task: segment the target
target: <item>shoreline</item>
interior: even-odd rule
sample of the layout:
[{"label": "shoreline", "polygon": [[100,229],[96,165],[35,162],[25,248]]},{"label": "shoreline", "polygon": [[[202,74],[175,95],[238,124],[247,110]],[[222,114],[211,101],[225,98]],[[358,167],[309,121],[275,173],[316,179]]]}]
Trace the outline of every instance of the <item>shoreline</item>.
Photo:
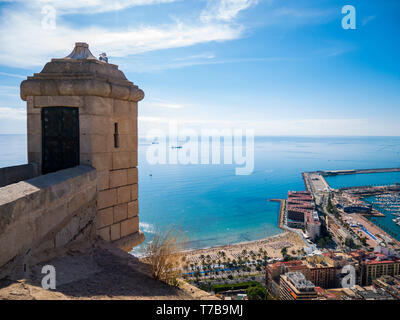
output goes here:
[{"label": "shoreline", "polygon": [[255,259],[261,259],[265,253],[269,259],[283,259],[282,250],[285,247],[290,254],[297,254],[304,250],[304,242],[298,234],[290,231],[285,231],[280,234],[257,240],[243,242],[239,243],[192,250],[186,250],[181,252],[185,259],[185,263],[196,265],[201,264],[202,259],[205,257],[216,262],[225,258],[232,261],[247,257],[248,258],[252,256]]},{"label": "shoreline", "polygon": [[208,250],[220,249],[222,248],[238,246],[243,246],[253,244],[257,242],[261,242],[265,241],[270,240],[276,237],[279,237],[286,233],[289,233],[289,231],[282,231],[282,232],[276,235],[271,236],[264,238],[263,238],[256,240],[245,241],[241,242],[222,245],[211,246],[202,248],[194,249],[186,249],[180,252],[184,253],[188,253],[197,251]]},{"label": "shoreline", "polygon": [[[245,250],[249,248],[253,248],[257,247],[259,249],[269,244],[277,243],[281,242],[285,244],[285,246],[289,248],[298,246],[299,244],[298,240],[303,243],[302,239],[295,233],[284,228],[283,227],[283,223],[284,213],[286,201],[283,199],[271,199],[268,201],[279,202],[280,204],[278,220],[278,226],[282,231],[278,234],[256,240],[246,241],[235,243],[228,244],[224,245],[219,245],[196,249],[187,249],[180,252],[186,256],[201,255],[205,253],[208,254],[217,252],[222,251],[237,251],[238,249]],[[271,254],[273,254],[276,258],[276,252],[269,250]],[[287,238],[288,242],[279,241]],[[283,246],[276,245],[281,249]],[[265,248],[262,249],[268,252]],[[279,253],[280,257],[282,255]]]}]

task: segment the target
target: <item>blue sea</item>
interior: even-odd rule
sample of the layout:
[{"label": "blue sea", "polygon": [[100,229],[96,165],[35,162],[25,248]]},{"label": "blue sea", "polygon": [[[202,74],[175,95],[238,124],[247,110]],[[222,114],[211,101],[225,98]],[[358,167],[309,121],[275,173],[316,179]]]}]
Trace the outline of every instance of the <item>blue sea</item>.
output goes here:
[{"label": "blue sea", "polygon": [[[268,200],[275,198],[286,198],[288,190],[305,190],[301,174],[305,171],[400,167],[400,137],[256,137],[255,142],[255,154],[254,171],[251,175],[243,176],[235,175],[235,165],[177,165],[163,164],[151,165],[146,160],[146,151],[150,144],[145,141],[139,141],[139,208],[141,229],[149,241],[156,230],[164,230],[170,225],[176,226],[186,233],[191,248],[197,248],[228,244],[259,239],[280,233],[277,227],[279,204]],[[0,167],[26,163],[26,144],[24,135],[0,135]],[[370,184],[392,184],[399,176],[379,175],[364,175],[361,182],[355,175],[344,176],[346,181],[336,181],[337,185]]]}]

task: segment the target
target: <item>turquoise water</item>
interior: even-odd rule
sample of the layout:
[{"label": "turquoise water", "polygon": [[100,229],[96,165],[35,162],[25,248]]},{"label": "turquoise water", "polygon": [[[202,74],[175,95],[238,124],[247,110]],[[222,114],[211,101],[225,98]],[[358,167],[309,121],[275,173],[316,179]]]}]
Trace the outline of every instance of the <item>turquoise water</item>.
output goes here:
[{"label": "turquoise water", "polygon": [[[147,163],[145,155],[149,143],[139,141],[139,204],[141,229],[149,240],[155,230],[162,230],[171,225],[177,225],[185,231],[193,248],[204,247],[258,239],[281,233],[277,226],[279,204],[267,201],[272,198],[286,198],[288,190],[304,190],[304,184],[300,174],[304,171],[400,167],[400,138],[380,137],[257,137],[255,143],[255,163],[254,172],[248,176],[236,176],[234,165],[151,165]],[[11,139],[0,135],[0,166],[24,163],[26,156],[25,136]],[[374,180],[367,184],[375,184]]]},{"label": "turquoise water", "polygon": [[[300,172],[318,170],[381,168],[400,166],[400,138],[361,138],[273,137],[259,137],[255,143],[255,170],[251,176],[235,176],[233,166],[206,166],[158,165],[152,166],[146,163],[144,155],[147,145],[142,142],[139,149],[140,172],[140,217],[142,224],[142,230],[152,231],[156,225],[160,230],[173,223],[184,227],[193,241],[191,247],[203,247],[258,239],[282,232],[277,228],[278,204],[266,200],[273,198],[286,198],[287,190],[304,190],[304,184]],[[376,183],[372,178],[369,184]],[[150,239],[152,234],[147,233]]]},{"label": "turquoise water", "polygon": [[[395,209],[389,207],[391,206],[382,205],[375,196],[365,197],[364,201],[373,205],[374,208],[386,215],[383,217],[373,217],[369,219],[376,224],[385,231],[398,240],[400,240],[400,226],[399,226],[391,220],[399,217],[400,211],[398,207]],[[400,204],[399,198],[397,200],[397,205]]]},{"label": "turquoise water", "polygon": [[396,183],[400,183],[400,172],[386,172],[382,173],[368,173],[345,175],[329,176],[325,177],[326,180],[331,187],[336,189],[345,187],[364,186],[372,185],[374,186],[391,185]]}]

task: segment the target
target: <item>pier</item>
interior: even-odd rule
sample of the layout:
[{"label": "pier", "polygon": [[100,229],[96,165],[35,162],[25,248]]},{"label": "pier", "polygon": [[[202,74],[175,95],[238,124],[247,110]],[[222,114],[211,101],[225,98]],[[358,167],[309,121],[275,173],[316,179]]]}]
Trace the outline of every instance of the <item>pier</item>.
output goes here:
[{"label": "pier", "polygon": [[283,199],[272,199],[269,201],[276,202],[280,202],[280,209],[279,214],[278,227],[286,231],[287,231],[284,227],[284,221],[285,211],[286,201]]},{"label": "pier", "polygon": [[375,169],[360,169],[340,170],[318,171],[320,173],[319,174],[327,176],[338,175],[360,174],[365,173],[376,173],[395,172],[400,172],[400,168],[379,168]]}]

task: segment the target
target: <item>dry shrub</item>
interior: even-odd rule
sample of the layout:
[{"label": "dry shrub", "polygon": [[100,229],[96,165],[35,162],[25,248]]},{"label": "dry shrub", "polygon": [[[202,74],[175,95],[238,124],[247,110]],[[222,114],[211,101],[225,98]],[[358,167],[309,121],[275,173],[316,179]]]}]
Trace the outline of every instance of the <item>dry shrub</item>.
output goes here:
[{"label": "dry shrub", "polygon": [[145,261],[150,264],[153,276],[157,279],[166,283],[172,286],[179,286],[179,281],[178,279],[181,273],[180,267],[182,256],[183,256],[182,252],[185,248],[186,241],[183,239],[181,231],[175,228],[170,228],[164,232],[157,232],[152,241],[147,244]]}]

